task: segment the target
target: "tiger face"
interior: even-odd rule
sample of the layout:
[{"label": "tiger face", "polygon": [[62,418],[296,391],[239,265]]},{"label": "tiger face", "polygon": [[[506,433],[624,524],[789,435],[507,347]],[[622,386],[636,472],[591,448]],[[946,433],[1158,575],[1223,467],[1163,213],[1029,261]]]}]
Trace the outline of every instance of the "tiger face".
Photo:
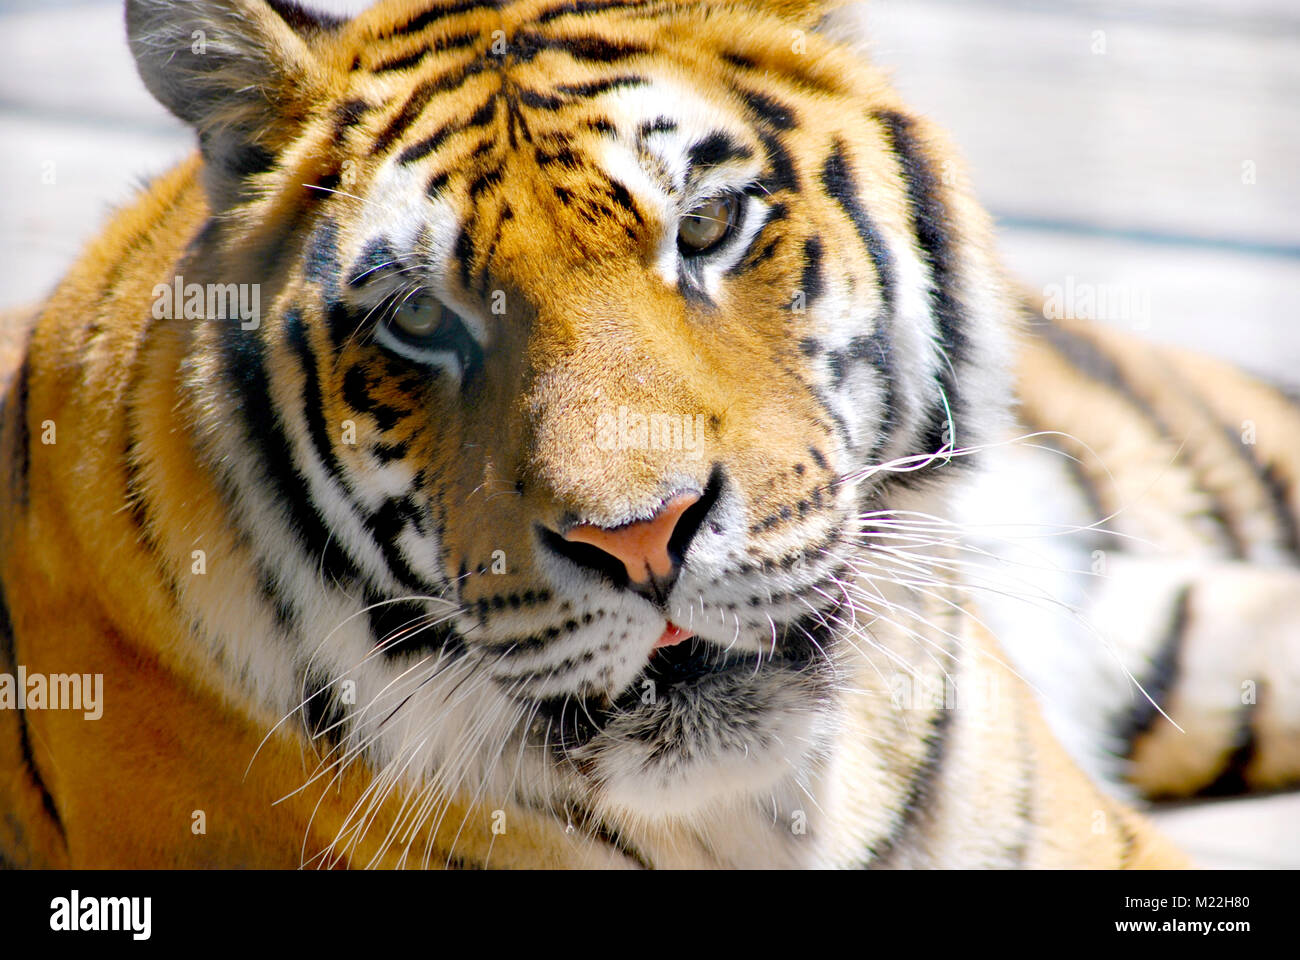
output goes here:
[{"label": "tiger face", "polygon": [[316,775],[359,759],[376,769],[376,794],[399,788],[500,797],[625,823],[702,818],[717,810],[766,809],[811,788],[832,761],[837,718],[860,670],[875,616],[860,580],[870,562],[869,517],[932,508],[1005,407],[1003,285],[987,251],[986,227],[945,147],[849,49],[813,30],[827,12],[814,4],[391,0],[346,23],[314,17],[285,2],[204,0],[179,7],[135,0],[127,16],[142,75],[157,97],[198,129],[213,217],[183,264],[186,280],[260,283],[263,315],[255,326],[210,321],[194,329],[188,385],[197,402],[199,450],[218,473],[259,572],[268,641],[213,640],[272,710],[301,714],[324,759]]}]

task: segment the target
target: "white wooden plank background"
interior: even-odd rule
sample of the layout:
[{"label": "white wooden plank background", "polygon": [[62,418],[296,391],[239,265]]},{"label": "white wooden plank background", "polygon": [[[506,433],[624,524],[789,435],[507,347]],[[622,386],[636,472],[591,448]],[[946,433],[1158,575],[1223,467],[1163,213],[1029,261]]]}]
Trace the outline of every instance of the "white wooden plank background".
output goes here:
[{"label": "white wooden plank background", "polygon": [[[1146,335],[1216,353],[1284,382],[1300,383],[1300,332],[1294,301],[1300,286],[1300,2],[1280,0],[870,0],[865,15],[873,56],[893,69],[896,82],[911,102],[945,125],[966,157],[979,193],[1001,224],[1000,245],[1011,270],[1032,286],[1078,282],[1124,284],[1152,300]],[[143,91],[127,54],[118,0],[0,0],[0,308],[40,298],[138,178],[163,171],[190,148],[190,137]],[[1300,797],[1282,796],[1182,807],[1157,814],[1163,828],[1208,866],[1300,867]],[[360,0],[316,0],[314,5],[347,11],[366,6]],[[1242,181],[1246,163],[1254,164],[1254,183]]]}]

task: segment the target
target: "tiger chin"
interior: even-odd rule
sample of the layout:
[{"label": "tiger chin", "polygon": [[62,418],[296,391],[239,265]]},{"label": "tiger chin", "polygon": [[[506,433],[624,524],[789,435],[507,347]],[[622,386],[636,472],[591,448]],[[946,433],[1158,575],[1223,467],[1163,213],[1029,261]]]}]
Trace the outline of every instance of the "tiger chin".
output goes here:
[{"label": "tiger chin", "polygon": [[[10,318],[0,449],[7,475],[0,521],[0,670],[103,675],[103,716],[92,723],[65,711],[0,712],[0,860],[19,866],[516,867],[1172,866],[1185,863],[1104,778],[1141,773],[1149,792],[1195,787],[1227,742],[1217,726],[1170,754],[1162,717],[1145,714],[1122,743],[1109,723],[1134,713],[1127,671],[1091,683],[1053,651],[1087,642],[1022,619],[994,631],[969,585],[957,504],[988,517],[1030,477],[1077,501],[1115,472],[1063,476],[1062,461],[1006,466],[1001,455],[1026,424],[1099,450],[1144,412],[1117,407],[1112,425],[1061,406],[1063,396],[1120,403],[1098,357],[1145,384],[1170,359],[1084,328],[1037,331],[993,256],[989,227],[940,131],[905,106],[841,31],[843,14],[820,2],[382,2],[350,21],[313,13],[285,0],[129,0],[126,31],[145,86],[196,132],[199,150],[116,214],[34,318]],[[1161,573],[1137,605],[1114,599],[1132,673],[1144,679],[1166,643],[1158,599],[1181,596],[1177,645],[1201,650],[1229,607],[1209,576],[1199,585]],[[1253,783],[1292,777],[1286,718],[1259,723]],[[1279,566],[1231,596],[1258,613],[1294,586]],[[1295,408],[1241,376],[1235,393],[1290,425]],[[1204,512],[1173,495],[1149,513],[1190,532]],[[1047,715],[1025,676],[1040,689],[1060,681]],[[1284,448],[1267,447],[1282,475],[1295,476]],[[1224,494],[1188,473],[1196,497]]]}]

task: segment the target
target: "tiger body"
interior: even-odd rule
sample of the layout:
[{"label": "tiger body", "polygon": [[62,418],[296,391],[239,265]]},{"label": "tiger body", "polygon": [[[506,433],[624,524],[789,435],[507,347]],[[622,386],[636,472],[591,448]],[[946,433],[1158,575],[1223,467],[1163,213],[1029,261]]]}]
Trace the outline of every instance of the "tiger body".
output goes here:
[{"label": "tiger body", "polygon": [[[827,12],[814,3],[387,2],[346,23],[259,1],[130,2],[127,26],[146,86],[198,131],[201,149],[117,216],[16,341],[0,433],[7,474],[0,531],[0,672],[103,674],[103,717],[62,710],[0,711],[0,858],[19,866],[1179,866],[1185,862],[1102,777],[1125,776],[1148,794],[1193,792],[1222,779],[1225,754],[1246,786],[1288,784],[1300,766],[1285,692],[1295,574],[1295,406],[1230,369],[1093,330],[1030,322],[994,258],[988,226],[945,142],[850,47],[812,30]],[[1076,617],[994,619],[997,598],[962,586],[966,560],[937,521],[961,507],[984,519],[1034,479],[1074,497],[1046,522],[1087,528],[1105,515],[1116,534],[1176,544],[1177,552],[1101,546],[1137,572],[1084,590],[1070,562],[1036,573],[1057,596],[1074,591],[1139,681],[1175,647],[1184,666],[1165,706],[1204,720],[1184,735],[1147,708]],[[675,497],[689,503],[669,543],[672,575],[641,586],[570,534],[648,525]],[[679,222],[718,196],[732,197],[727,232],[706,257],[684,251]],[[1214,401],[1153,397],[1167,369],[1227,384]],[[255,288],[258,315],[210,317],[206,297]],[[1223,425],[1259,420],[1258,464],[1224,447]],[[1278,691],[1243,713],[1240,681]],[[1070,655],[1086,659],[1097,682],[1071,685]],[[1010,442],[1029,431],[1051,435],[1055,453]],[[1088,529],[1064,548],[1091,557]],[[694,638],[658,649],[675,625]]]}]

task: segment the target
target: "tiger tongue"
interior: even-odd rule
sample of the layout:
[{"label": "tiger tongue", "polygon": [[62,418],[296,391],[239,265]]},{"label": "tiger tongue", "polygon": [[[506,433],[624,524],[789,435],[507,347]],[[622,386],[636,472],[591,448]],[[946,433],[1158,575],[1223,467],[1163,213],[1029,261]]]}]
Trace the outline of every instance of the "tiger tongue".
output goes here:
[{"label": "tiger tongue", "polygon": [[674,624],[669,620],[663,633],[655,643],[655,649],[672,646],[692,637],[693,633]]}]

